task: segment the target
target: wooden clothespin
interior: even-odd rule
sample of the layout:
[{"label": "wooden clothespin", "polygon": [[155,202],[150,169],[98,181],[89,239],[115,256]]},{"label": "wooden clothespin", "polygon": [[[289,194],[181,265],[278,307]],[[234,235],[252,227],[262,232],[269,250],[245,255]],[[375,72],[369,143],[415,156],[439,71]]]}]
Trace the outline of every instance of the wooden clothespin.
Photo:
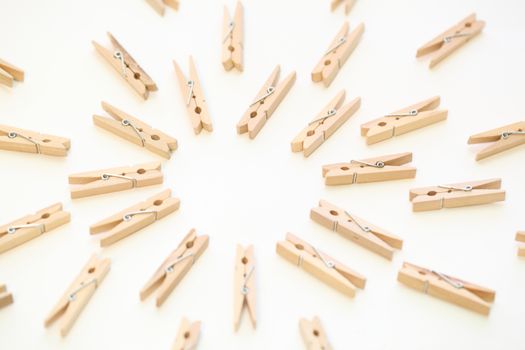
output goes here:
[{"label": "wooden clothespin", "polygon": [[27,215],[2,226],[0,226],[0,254],[37,237],[69,222],[70,220],[70,213],[62,210],[62,203],[56,203],[33,214]]},{"label": "wooden clothespin", "polygon": [[118,73],[126,80],[139,95],[145,99],[149,97],[149,92],[156,91],[157,87],[155,83],[133,58],[112,35],[108,31],[108,35],[114,48],[108,49],[93,41],[92,42],[95,48]]},{"label": "wooden clothespin", "polygon": [[244,36],[243,32],[244,28],[244,11],[242,3],[238,0],[233,19],[232,21],[228,10],[225,5],[224,10],[222,52],[222,63],[225,70],[229,71],[234,68],[242,72],[244,66],[243,62],[244,50]]},{"label": "wooden clothespin", "polygon": [[107,258],[101,258],[94,254],[84,267],[79,275],[69,287],[45,320],[45,327],[48,327],[58,319],[61,318],[60,334],[64,337],[68,334],[74,323],[90,299],[109,271],[111,261]]},{"label": "wooden clothespin", "polygon": [[182,318],[181,322],[174,345],[173,344],[172,350],[195,350],[197,346],[200,334],[200,328],[201,322],[197,321],[190,323],[190,321],[185,318]]},{"label": "wooden clothespin", "polygon": [[[525,231],[518,231],[516,235],[516,241],[521,242],[525,242]],[[525,258],[525,244],[521,243],[518,243],[518,255],[520,256],[524,256]]]},{"label": "wooden clothespin", "polygon": [[21,69],[1,59],[0,60],[0,83],[10,87],[14,86],[13,85],[13,81],[24,81],[24,71]]},{"label": "wooden clothespin", "polygon": [[400,237],[394,235],[385,230],[374,225],[324,200],[320,200],[319,205],[311,209],[310,216],[312,220],[352,241],[357,244],[390,260],[391,260],[396,249],[402,249],[403,241]]},{"label": "wooden clothespin", "polygon": [[361,136],[366,136],[366,140],[367,144],[372,144],[392,138],[409,132],[447,119],[448,114],[448,110],[436,110],[440,103],[440,97],[436,96],[429,99],[407,107],[361,125]]},{"label": "wooden clothespin", "polygon": [[128,141],[143,147],[167,159],[171,158],[171,153],[177,149],[177,140],[174,138],[152,127],[138,119],[120,110],[106,102],[102,102],[102,107],[112,118],[95,115],[93,117],[94,124]]},{"label": "wooden clothespin", "polygon": [[476,285],[442,273],[424,268],[405,262],[404,263],[398,274],[398,281],[410,287],[424,292],[425,293],[485,315],[489,314],[491,303],[495,298],[495,291],[487,288]]},{"label": "wooden clothespin", "polygon": [[255,138],[266,122],[272,115],[278,106],[287,94],[295,82],[296,76],[295,70],[291,73],[282,81],[278,84],[280,72],[280,67],[278,64],[270,76],[261,89],[237,125],[237,130],[238,134],[242,134],[248,132],[251,139]]},{"label": "wooden clothespin", "polygon": [[469,137],[468,144],[486,143],[491,142],[492,144],[476,154],[476,160],[480,160],[502,152],[515,147],[525,144],[525,121],[522,121],[473,135]]},{"label": "wooden clothespin", "polygon": [[326,87],[330,85],[343,65],[346,61],[357,45],[364,31],[364,23],[359,24],[349,35],[349,23],[345,21],[343,26],[338,33],[330,45],[328,51],[324,54],[319,62],[312,71],[311,76],[313,82],[323,82]]},{"label": "wooden clothespin", "polygon": [[416,174],[416,168],[402,165],[412,161],[412,152],[403,152],[405,153],[393,154],[358,160],[351,160],[351,162],[330,164],[322,166],[322,174],[325,179],[326,185],[338,185],[384,181],[403,179],[414,178]]},{"label": "wooden clothespin", "polygon": [[131,189],[159,184],[163,183],[163,176],[160,162],[153,162],[133,166],[104,169],[74,174],[69,176],[69,184],[72,184],[70,192],[73,199],[121,191]]},{"label": "wooden clothespin", "polygon": [[36,132],[17,128],[5,125],[0,125],[0,149],[21,152],[42,154],[54,156],[66,156],[71,144],[69,139],[57,136],[47,134],[43,134]]},{"label": "wooden clothespin", "polygon": [[6,307],[7,306],[13,303],[14,300],[13,297],[12,293],[8,292],[5,284],[0,284],[0,308]]},{"label": "wooden clothespin", "polygon": [[164,15],[166,6],[170,6],[173,10],[177,11],[179,7],[179,1],[177,0],[146,0],[146,1],[158,14],[162,16]]},{"label": "wooden clothespin", "polygon": [[344,8],[345,14],[348,14],[355,3],[355,0],[331,0],[331,10],[332,12],[338,8],[339,6],[344,4]]},{"label": "wooden clothespin", "polygon": [[436,66],[440,62],[447,57],[453,52],[482,31],[485,25],[484,21],[476,20],[476,14],[473,13],[454,26],[439,35],[421,47],[417,50],[416,57],[424,56],[433,53],[429,68]]},{"label": "wooden clothespin", "polygon": [[302,152],[306,158],[311,154],[341,126],[359,109],[361,102],[360,96],[354,99],[343,106],[345,99],[345,90],[341,90],[336,97],[327,104],[314,120],[309,123],[293,140],[291,144],[292,152]]},{"label": "wooden clothespin", "polygon": [[356,288],[365,288],[366,278],[358,273],[350,269],[326,254],[322,253],[315,247],[309,244],[292,234],[288,233],[285,240],[277,242],[276,253],[290,262],[297,265],[304,270],[331,287],[348,296],[354,297]]},{"label": "wooden clothespin", "polygon": [[208,247],[209,239],[209,235],[202,235],[198,236],[195,229],[191,229],[178,246],[165,260],[150,279],[140,291],[140,299],[143,301],[156,290],[158,290],[156,301],[156,306],[160,307],[170,294],[191,268],[196,261]]},{"label": "wooden clothespin", "polygon": [[157,221],[177,210],[180,206],[180,199],[171,197],[171,190],[167,189],[147,199],[120,212],[98,222],[90,226],[90,234],[106,233],[100,241],[101,247],[108,246]]},{"label": "wooden clothespin", "polygon": [[442,185],[412,189],[409,194],[409,198],[413,205],[413,211],[423,211],[436,210],[444,208],[451,208],[491,203],[505,200],[505,190],[501,190],[501,179],[491,179],[452,184]]},{"label": "wooden clothespin", "polygon": [[332,349],[320,320],[316,315],[311,321],[304,318],[301,318],[299,322],[299,328],[307,350],[332,350]]},{"label": "wooden clothespin", "polygon": [[195,134],[199,134],[203,128],[211,133],[213,129],[206,102],[204,95],[197,73],[193,59],[190,55],[189,60],[189,79],[186,79],[180,67],[175,60],[173,62],[182,95],[187,108],[188,113],[190,117]]},{"label": "wooden clothespin", "polygon": [[254,252],[253,244],[245,248],[240,245],[237,245],[234,278],[234,330],[237,331],[240,325],[241,316],[244,306],[246,306],[253,328],[256,329],[256,304],[255,267]]}]

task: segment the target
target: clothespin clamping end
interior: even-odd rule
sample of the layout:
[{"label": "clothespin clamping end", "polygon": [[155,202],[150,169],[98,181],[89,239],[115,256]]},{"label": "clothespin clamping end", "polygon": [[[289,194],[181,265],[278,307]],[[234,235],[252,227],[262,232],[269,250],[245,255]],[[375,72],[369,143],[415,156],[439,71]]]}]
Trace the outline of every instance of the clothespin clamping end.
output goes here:
[{"label": "clothespin clamping end", "polygon": [[469,137],[468,144],[486,143],[491,142],[493,143],[476,154],[476,160],[478,161],[518,146],[525,144],[525,121],[521,121],[516,123],[511,124],[484,132],[473,135]]},{"label": "clothespin clamping end", "polygon": [[237,331],[240,325],[241,316],[244,306],[246,306],[253,328],[256,329],[256,312],[255,267],[254,252],[253,244],[245,248],[238,244],[236,253],[234,283],[234,330]]},{"label": "clothespin clamping end", "polygon": [[196,349],[198,342],[200,334],[201,321],[190,322],[187,318],[182,318],[176,338],[176,339],[173,345],[172,350],[192,350]]},{"label": "clothespin clamping end", "polygon": [[58,319],[61,319],[60,333],[63,337],[67,335],[76,320],[90,299],[109,271],[110,267],[110,259],[106,258],[100,258],[96,255],[93,255],[83,269],[79,275],[69,287],[45,320],[45,327],[48,327]]},{"label": "clothespin clamping end", "polygon": [[516,235],[516,241],[518,241],[518,255],[524,257],[525,257],[525,231],[518,231]]},{"label": "clothespin clamping end", "polygon": [[307,350],[332,350],[332,349],[320,320],[316,315],[311,321],[304,318],[301,318],[299,322],[299,328],[304,342]]},{"label": "clothespin clamping end", "polygon": [[306,158],[311,154],[354,114],[359,109],[361,102],[360,96],[354,99],[343,106],[345,99],[345,90],[342,90],[330,103],[326,105],[313,121],[312,121],[294,138],[291,144],[292,152],[302,152]]},{"label": "clothespin clamping end", "polygon": [[146,0],[146,1],[159,15],[163,16],[165,12],[166,6],[170,6],[173,10],[177,11],[179,7],[179,1],[177,0]]},{"label": "clothespin clamping end", "polygon": [[8,292],[5,284],[0,284],[0,308],[6,307],[7,306],[13,303],[14,301],[12,293]]},{"label": "clothespin clamping end", "polygon": [[424,56],[433,53],[429,66],[430,69],[435,66],[456,50],[482,31],[486,22],[475,19],[477,14],[473,13],[454,26],[439,35],[421,47],[417,50],[416,57]]},{"label": "clothespin clamping end", "polygon": [[31,153],[41,154],[53,156],[67,156],[68,151],[71,145],[70,139],[47,134],[43,134],[36,132],[17,128],[5,125],[0,125],[0,149],[12,151]]},{"label": "clothespin clamping end", "polygon": [[244,41],[244,36],[243,32],[244,28],[244,11],[241,1],[237,2],[237,3],[233,19],[231,19],[227,7],[224,7],[224,11],[222,49],[222,63],[225,70],[228,71],[235,68],[241,72],[243,71]]},{"label": "clothespin clamping end", "polygon": [[13,81],[24,81],[24,71],[21,69],[1,59],[0,60],[0,84],[2,84],[11,87],[13,86]]},{"label": "clothespin clamping end", "polygon": [[332,12],[336,10],[339,6],[344,4],[344,10],[346,15],[348,14],[354,5],[355,4],[355,0],[331,0],[331,10]]}]

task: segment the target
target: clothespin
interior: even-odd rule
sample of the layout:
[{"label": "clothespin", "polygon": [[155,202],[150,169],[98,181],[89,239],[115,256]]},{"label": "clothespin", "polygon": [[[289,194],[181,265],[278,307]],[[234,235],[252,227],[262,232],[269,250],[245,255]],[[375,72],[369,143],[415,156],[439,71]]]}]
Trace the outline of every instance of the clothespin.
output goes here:
[{"label": "clothespin", "polygon": [[366,278],[358,273],[350,269],[326,254],[321,252],[315,247],[309,244],[292,234],[288,233],[285,240],[277,242],[276,253],[290,262],[297,265],[304,270],[331,287],[348,296],[354,297],[356,288],[365,288]]},{"label": "clothespin", "polygon": [[366,140],[367,144],[372,144],[392,138],[409,132],[447,119],[448,114],[448,110],[436,110],[440,103],[440,97],[436,96],[429,99],[407,107],[361,125],[361,136],[366,136]]},{"label": "clothespin", "polygon": [[492,144],[476,154],[476,160],[480,160],[502,152],[515,147],[525,144],[525,121],[515,123],[511,124],[484,132],[473,135],[469,137],[468,144],[472,144],[492,142]]},{"label": "clothespin", "polygon": [[336,97],[327,104],[314,120],[309,123],[294,139],[291,144],[292,152],[299,152],[303,151],[304,156],[307,157],[311,154],[341,126],[359,109],[361,101],[360,96],[354,99],[343,106],[345,99],[345,90],[341,90]]},{"label": "clothespin", "polygon": [[196,349],[198,342],[200,334],[200,328],[201,322],[197,321],[190,323],[187,319],[183,317],[178,332],[175,342],[171,350],[192,350]]},{"label": "clothespin", "polygon": [[143,147],[167,159],[171,158],[171,153],[177,149],[177,140],[174,138],[152,127],[138,119],[120,110],[106,102],[102,102],[102,107],[113,119],[97,115],[92,116],[94,124],[112,133],[133,143]]},{"label": "clothespin", "polygon": [[156,300],[157,307],[161,306],[170,294],[190,269],[196,261],[208,247],[209,239],[209,235],[204,235],[198,236],[195,229],[191,229],[178,246],[164,261],[140,292],[140,299],[143,301],[155,291],[158,289],[158,294]]},{"label": "clothespin", "polygon": [[447,57],[453,52],[482,31],[485,25],[484,21],[476,20],[476,14],[473,13],[454,26],[439,35],[421,47],[417,50],[416,57],[424,56],[433,53],[429,68],[436,66],[440,62]]},{"label": "clothespin", "polygon": [[[521,242],[525,242],[525,231],[518,231],[516,235],[516,241]],[[525,244],[519,243],[518,244],[518,255],[521,256],[525,257]]]},{"label": "clothespin", "polygon": [[391,260],[396,249],[401,249],[404,241],[399,237],[392,234],[387,231],[372,224],[359,217],[324,200],[320,200],[319,205],[311,209],[310,216],[312,220],[352,241],[357,244],[386,258]]},{"label": "clothespin", "polygon": [[349,35],[349,24],[346,20],[345,23],[331,43],[327,52],[324,54],[319,62],[312,71],[311,76],[313,82],[323,82],[326,87],[330,85],[343,65],[354,50],[358,43],[364,31],[364,24],[360,23]]},{"label": "clothespin", "polygon": [[244,36],[243,32],[244,28],[244,11],[242,3],[238,0],[236,7],[233,20],[230,18],[229,11],[225,5],[224,10],[222,49],[222,63],[225,70],[229,71],[234,68],[242,72],[244,67],[243,63],[244,49]]},{"label": "clothespin", "polygon": [[0,226],[0,254],[31,240],[37,237],[69,222],[70,220],[70,213],[62,210],[62,203],[57,203],[40,210],[33,214],[27,215],[2,226]]},{"label": "clothespin", "polygon": [[170,6],[173,10],[177,11],[179,7],[179,1],[177,0],[146,0],[146,1],[158,14],[162,16],[164,15],[166,6]]},{"label": "clothespin", "polygon": [[409,198],[413,205],[413,211],[421,211],[436,210],[444,208],[451,208],[491,203],[505,200],[505,190],[501,190],[501,179],[497,178],[484,180],[428,187],[418,188],[410,190]]},{"label": "clothespin", "polygon": [[101,258],[94,254],[84,267],[79,275],[69,287],[45,320],[45,327],[48,327],[58,319],[61,318],[60,334],[63,338],[68,334],[74,323],[90,299],[109,271],[111,261],[107,258]]},{"label": "clothespin", "polygon": [[91,41],[95,48],[118,73],[126,80],[139,95],[145,99],[147,99],[150,92],[158,90],[155,83],[133,58],[108,31],[108,35],[113,46],[111,49],[107,49],[96,42]]},{"label": "clothespin", "polygon": [[71,144],[69,139],[57,136],[47,134],[43,134],[36,132],[17,128],[5,125],[0,125],[0,149],[21,152],[42,154],[54,156],[66,156]]},{"label": "clothespin", "polygon": [[398,274],[397,280],[402,283],[410,287],[424,292],[425,293],[485,315],[489,314],[491,303],[495,298],[495,291],[487,288],[476,285],[442,273],[437,271],[424,268],[405,262],[404,263]]},{"label": "clothespin", "polygon": [[234,330],[237,331],[240,325],[241,316],[244,306],[246,306],[253,328],[256,329],[256,322],[255,275],[255,263],[253,251],[253,244],[244,249],[241,245],[237,245],[235,265],[234,286]]},{"label": "clothespin", "polygon": [[295,70],[291,73],[278,85],[280,71],[280,67],[278,64],[270,76],[261,89],[237,125],[237,133],[242,134],[248,132],[251,139],[255,138],[268,119],[271,117],[275,110],[287,94],[295,82],[296,76]]},{"label": "clothespin", "polygon": [[157,221],[179,209],[180,205],[180,199],[171,197],[171,190],[167,189],[147,199],[120,212],[98,222],[90,226],[90,234],[106,233],[100,241],[101,247],[108,246]]},{"label": "clothespin", "polygon": [[13,81],[24,81],[24,71],[21,69],[1,59],[0,60],[0,83],[10,87],[14,86],[13,85]]},{"label": "clothespin", "polygon": [[364,183],[403,179],[414,178],[416,174],[416,168],[402,165],[412,161],[412,152],[403,152],[405,153],[393,154],[358,160],[351,160],[351,162],[330,164],[322,166],[322,174],[325,179],[326,185],[339,185],[359,183]]},{"label": "clothespin", "polygon": [[311,321],[304,318],[301,318],[299,322],[299,328],[307,350],[332,350],[332,349],[320,320],[316,315]]},{"label": "clothespin", "polygon": [[69,184],[72,184],[70,192],[73,199],[115,192],[130,189],[155,185],[163,183],[163,176],[160,162],[153,162],[133,166],[104,169],[74,174],[69,176]]},{"label": "clothespin", "polygon": [[344,4],[345,14],[348,14],[353,6],[355,2],[355,0],[331,0],[331,10],[332,12],[338,8],[339,6]]},{"label": "clothespin", "polygon": [[0,284],[0,308],[6,307],[7,306],[13,303],[14,300],[13,297],[12,293],[8,292],[5,284]]},{"label": "clothespin", "polygon": [[175,60],[173,62],[182,95],[187,108],[188,113],[190,117],[195,134],[199,134],[203,128],[211,133],[213,129],[206,102],[194,63],[193,59],[190,55],[189,60],[189,79],[186,79],[180,67]]}]

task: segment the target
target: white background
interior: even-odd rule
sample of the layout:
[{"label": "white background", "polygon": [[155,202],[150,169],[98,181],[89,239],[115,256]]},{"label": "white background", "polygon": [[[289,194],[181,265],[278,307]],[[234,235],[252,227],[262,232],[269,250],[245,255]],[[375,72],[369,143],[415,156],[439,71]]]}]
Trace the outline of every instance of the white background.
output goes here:
[{"label": "white background", "polygon": [[[182,316],[203,321],[199,349],[302,349],[297,319],[319,315],[335,349],[466,349],[523,348],[523,317],[525,313],[525,261],[516,256],[515,231],[523,228],[525,148],[518,148],[477,163],[473,156],[485,145],[466,145],[469,135],[523,119],[525,3],[521,1],[419,1],[359,0],[347,18],[341,9],[331,14],[328,0],[245,0],[245,72],[224,72],[220,60],[223,3],[233,12],[235,1],[182,0],[179,12],[168,9],[162,18],[142,0],[40,1],[0,0],[1,57],[25,69],[26,81],[11,88],[0,87],[0,123],[72,138],[72,147],[67,159],[0,151],[0,223],[5,223],[61,200],[72,215],[72,222],[0,256],[0,278],[14,294],[15,304],[0,310],[0,349],[168,349],[172,344]],[[102,114],[103,99],[179,139],[179,148],[163,166],[165,185],[71,201],[66,177],[72,173],[162,159],[92,125],[92,113]],[[410,289],[396,282],[396,273],[404,260],[454,275],[498,291],[490,316],[485,317]],[[366,288],[352,299],[338,293],[276,255],[275,244],[289,230],[368,277]],[[350,242],[309,220],[309,211],[322,197],[404,238],[406,244],[391,262]],[[409,188],[501,176],[508,200],[496,204],[413,214],[408,197]],[[105,249],[99,248],[98,238],[88,235],[89,225],[169,187],[181,201],[181,210]],[[417,179],[325,188],[320,165],[412,150]],[[94,251],[112,259],[111,270],[65,339],[60,338],[57,325],[45,330],[42,321]],[[140,303],[138,291],[192,226],[210,237],[210,246],[160,309],[155,307],[154,296]],[[450,115],[447,121],[368,147],[359,132],[359,124],[438,94]],[[308,159],[291,152],[289,142],[339,90],[345,88],[348,99],[362,96],[362,108]],[[298,81],[255,140],[235,134],[236,123],[276,64],[281,64],[283,76],[296,69]],[[232,331],[232,291],[235,244],[255,244],[258,324],[254,331],[245,316],[238,334]],[[427,68],[428,60],[415,60],[415,49],[474,11],[487,23],[485,31],[431,71]],[[95,51],[90,40],[109,46],[105,31],[111,31],[157,83],[160,90],[144,102]],[[171,64],[175,58],[187,73],[187,56],[193,54],[213,119],[214,132],[194,136]],[[352,29],[362,20],[366,26],[362,40],[329,88],[311,82],[309,74],[346,18]]]}]

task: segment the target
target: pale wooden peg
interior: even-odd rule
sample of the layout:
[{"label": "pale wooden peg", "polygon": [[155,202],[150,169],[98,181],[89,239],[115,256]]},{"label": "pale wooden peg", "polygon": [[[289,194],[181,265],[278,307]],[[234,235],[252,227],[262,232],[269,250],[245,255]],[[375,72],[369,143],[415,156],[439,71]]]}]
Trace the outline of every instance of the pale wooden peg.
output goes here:
[{"label": "pale wooden peg", "polygon": [[76,320],[90,299],[109,271],[111,261],[107,258],[101,258],[94,254],[84,267],[79,275],[69,287],[45,320],[45,327],[48,327],[58,319],[61,318],[60,333],[64,338],[68,333]]},{"label": "pale wooden peg", "polygon": [[331,0],[331,10],[332,12],[338,8],[339,6],[344,4],[344,8],[345,14],[348,14],[355,3],[355,0]]},{"label": "pale wooden peg", "polygon": [[476,160],[478,161],[518,146],[525,144],[525,121],[521,121],[470,136],[468,140],[468,144],[487,143],[491,142],[491,144],[476,154]]},{"label": "pale wooden peg", "polygon": [[407,107],[361,125],[361,136],[366,136],[366,144],[372,144],[392,138],[430,125],[447,119],[448,114],[448,110],[438,110],[437,108],[440,104],[440,97],[436,96],[429,99]]},{"label": "pale wooden peg", "polygon": [[191,268],[195,262],[203,253],[207,249],[209,242],[209,235],[202,235],[198,236],[195,229],[191,229],[178,246],[164,261],[145,285],[140,292],[140,298],[142,302],[155,291],[158,290],[156,301],[156,306],[160,307],[171,293]]},{"label": "pale wooden peg", "polygon": [[128,236],[174,212],[180,207],[180,199],[171,197],[171,190],[167,189],[151,197],[144,201],[130,207],[120,212],[98,222],[90,226],[90,234],[95,234],[104,233],[104,237],[100,241],[100,247],[108,246]]},{"label": "pale wooden peg", "polygon": [[506,191],[501,189],[501,179],[491,179],[475,181],[418,188],[410,190],[409,197],[415,212],[421,211],[436,210],[444,208],[451,208],[492,203],[505,200]]},{"label": "pale wooden peg", "polygon": [[139,95],[145,99],[149,97],[149,92],[156,91],[157,87],[154,81],[150,77],[138,64],[133,58],[112,35],[108,31],[108,35],[113,46],[110,50],[93,41],[92,43],[97,51],[132,87]]},{"label": "pale wooden peg", "polygon": [[0,284],[0,309],[9,305],[13,303],[14,301],[12,293],[8,292],[5,284]]},{"label": "pale wooden peg", "polygon": [[207,131],[211,132],[213,129],[206,102],[201,84],[197,74],[196,68],[192,57],[190,55],[189,60],[189,79],[186,78],[180,67],[175,60],[173,62],[182,97],[186,106],[195,134],[199,134],[203,128]]},{"label": "pale wooden peg", "polygon": [[170,6],[173,10],[177,11],[179,7],[179,1],[177,0],[146,0],[146,1],[158,14],[162,16],[164,15],[166,6]]},{"label": "pale wooden peg", "polygon": [[69,184],[72,184],[70,191],[72,199],[80,198],[97,195],[160,184],[164,181],[160,162],[152,162],[133,166],[105,169],[73,174],[68,177]]},{"label": "pale wooden peg", "polygon": [[197,321],[190,323],[190,321],[185,318],[182,318],[181,322],[172,350],[196,350],[200,334],[200,330],[201,322]]},{"label": "pale wooden peg", "polygon": [[495,298],[495,291],[487,288],[476,285],[442,273],[437,271],[424,268],[405,262],[404,262],[397,276],[398,281],[410,287],[449,302],[479,313],[484,315],[488,315],[490,311],[490,307]]},{"label": "pale wooden peg", "polygon": [[364,289],[366,281],[365,277],[347,267],[326,254],[321,252],[315,247],[309,244],[292,234],[288,233],[284,241],[279,241],[276,246],[276,250],[277,254],[301,268],[324,283],[344,294],[350,297],[355,297],[356,288]]},{"label": "pale wooden peg", "polygon": [[430,69],[435,66],[456,50],[482,31],[485,25],[484,21],[476,20],[476,14],[473,13],[454,26],[439,35],[421,47],[417,50],[416,57],[424,56],[433,53],[429,66]]},{"label": "pale wooden peg", "polygon": [[315,316],[311,321],[302,317],[299,322],[299,328],[304,342],[307,350],[331,350],[333,349],[329,342],[324,329],[319,318],[320,317]]},{"label": "pale wooden peg", "polygon": [[361,246],[392,261],[394,251],[402,249],[403,241],[401,238],[354,215],[324,200],[320,200],[319,205],[310,211],[310,218],[314,221],[331,230],[338,233],[344,237]]},{"label": "pale wooden peg", "polygon": [[416,175],[416,168],[403,165],[412,162],[412,152],[403,153],[379,156],[360,160],[352,160],[349,162],[329,164],[322,167],[322,175],[325,179],[326,185],[342,185],[358,183],[364,183],[414,178]]},{"label": "pale wooden peg", "polygon": [[280,72],[280,67],[278,64],[257,95],[237,125],[237,133],[239,134],[248,133],[251,139],[255,138],[266,122],[272,115],[289,91],[295,82],[296,78],[296,73],[294,71],[278,84]]},{"label": "pale wooden peg", "polygon": [[27,215],[2,226],[0,226],[0,254],[31,240],[69,222],[70,220],[70,213],[62,210],[62,203],[57,203],[40,210],[33,214]]},{"label": "pale wooden peg", "polygon": [[31,153],[41,154],[53,156],[66,156],[71,145],[70,139],[61,137],[18,128],[6,125],[0,125],[0,149],[12,151]]},{"label": "pale wooden peg", "polygon": [[516,235],[516,241],[521,242],[523,243],[518,243],[518,255],[521,256],[525,257],[525,231],[518,231]]},{"label": "pale wooden peg", "polygon": [[244,63],[243,64],[244,56],[244,11],[242,3],[238,0],[233,19],[231,19],[228,9],[225,5],[224,9],[224,13],[222,39],[222,63],[225,70],[229,71],[235,68],[241,72],[243,71]]},{"label": "pale wooden peg", "polygon": [[349,23],[345,22],[343,26],[331,43],[327,52],[322,57],[318,64],[314,68],[311,74],[312,82],[323,82],[326,87],[330,85],[343,65],[357,46],[364,31],[364,24],[362,23],[357,26],[350,34],[349,31]]},{"label": "pale wooden peg", "polygon": [[345,90],[341,90],[322,110],[293,140],[291,144],[292,152],[302,152],[306,158],[311,154],[333,134],[359,109],[361,102],[360,96],[354,99],[343,106],[345,99]]},{"label": "pale wooden peg", "polygon": [[104,129],[128,141],[145,148],[165,158],[169,159],[171,155],[177,148],[177,140],[161,131],[153,128],[151,126],[105,102],[102,102],[102,107],[110,116],[110,118],[93,114],[93,121],[95,125]]},{"label": "pale wooden peg", "polygon": [[256,292],[254,251],[253,244],[245,248],[237,244],[236,255],[234,277],[234,330],[237,331],[239,327],[242,313],[245,305],[253,327],[256,328]]},{"label": "pale wooden peg", "polygon": [[0,83],[10,87],[14,86],[13,85],[13,81],[24,81],[24,71],[21,69],[1,59],[0,60]]}]

